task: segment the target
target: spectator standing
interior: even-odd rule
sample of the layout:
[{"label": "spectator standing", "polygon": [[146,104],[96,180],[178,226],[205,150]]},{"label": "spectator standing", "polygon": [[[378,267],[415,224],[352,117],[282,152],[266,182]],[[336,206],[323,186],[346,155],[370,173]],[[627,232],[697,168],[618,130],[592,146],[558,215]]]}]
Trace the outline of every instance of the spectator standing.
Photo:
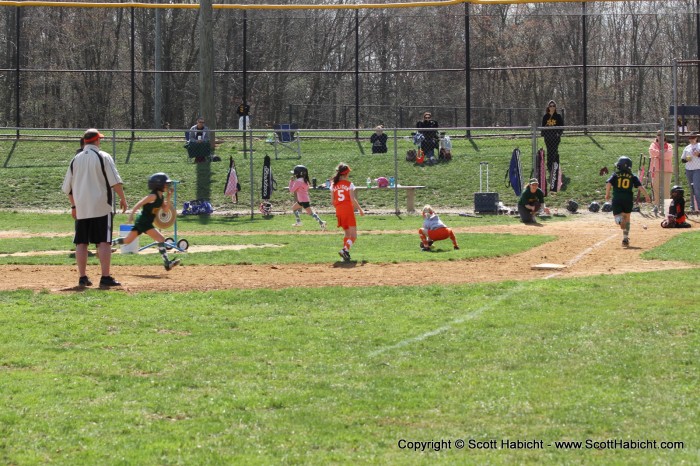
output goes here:
[{"label": "spectator standing", "polygon": [[[655,140],[651,143],[649,148],[650,164],[650,170],[652,182],[652,192],[654,202],[663,204],[663,200],[660,196],[659,186],[661,169],[663,168],[663,175],[664,189],[668,190],[671,186],[673,166],[673,146],[666,141],[664,136],[663,149],[663,156],[661,153],[660,145],[661,131],[658,131]],[[663,165],[660,163],[663,159]]]},{"label": "spectator standing", "polygon": [[677,125],[678,131],[679,133],[683,134],[688,132],[688,128],[687,121],[685,118],[678,117],[677,121]]},{"label": "spectator standing", "polygon": [[237,114],[239,118],[239,122],[238,129],[241,130],[246,130],[250,129],[250,106],[242,99],[236,110],[236,114]]},{"label": "spectator standing", "polygon": [[541,134],[544,139],[547,150],[547,168],[550,173],[555,162],[559,165],[560,159],[558,149],[563,131],[564,130],[556,127],[564,127],[564,120],[561,114],[557,113],[557,106],[555,100],[549,100],[545,113],[542,119],[542,127]]},{"label": "spectator standing", "polygon": [[110,154],[100,150],[100,141],[104,137],[97,129],[91,128],[83,134],[84,149],[73,157],[63,182],[62,189],[71,202],[71,214],[75,221],[75,234],[73,242],[76,246],[76,259],[79,276],[78,286],[83,287],[93,285],[87,275],[88,244],[92,243],[97,245],[97,254],[101,267],[100,287],[121,286],[111,275],[111,244],[113,229],[113,190],[119,195],[122,212],[126,212],[128,207],[123,190],[123,183]]},{"label": "spectator standing", "polygon": [[700,205],[697,204],[700,199],[700,144],[698,144],[698,138],[699,134],[694,132],[689,135],[689,144],[685,147],[681,157],[681,161],[685,166],[685,172],[690,190],[690,211],[693,212],[700,210]]},{"label": "spectator standing", "polygon": [[419,129],[419,133],[423,134],[423,139],[421,142],[421,148],[428,163],[431,164],[436,162],[435,155],[435,149],[439,147],[439,137],[437,129],[439,125],[437,121],[433,120],[431,112],[424,112],[423,116],[423,120],[416,123],[416,127]]}]

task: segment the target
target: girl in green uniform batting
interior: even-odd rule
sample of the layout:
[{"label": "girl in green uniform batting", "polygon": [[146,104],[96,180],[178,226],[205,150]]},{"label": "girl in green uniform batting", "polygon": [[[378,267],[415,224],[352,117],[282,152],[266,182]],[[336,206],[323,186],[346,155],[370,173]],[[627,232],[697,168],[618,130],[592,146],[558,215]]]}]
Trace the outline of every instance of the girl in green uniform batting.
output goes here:
[{"label": "girl in green uniform batting", "polygon": [[605,199],[607,203],[610,199],[612,190],[612,211],[616,222],[623,231],[623,237],[622,244],[625,248],[629,246],[630,219],[634,201],[634,188],[638,188],[645,197],[646,203],[651,202],[647,192],[636,175],[632,174],[632,160],[628,157],[624,156],[619,158],[615,166],[617,171],[607,180]]},{"label": "girl in green uniform batting", "polygon": [[[148,184],[151,193],[145,197],[134,206],[129,218],[129,224],[133,221],[135,215],[139,208],[143,208],[141,212],[136,218],[136,221],[130,233],[124,238],[120,237],[113,240],[112,245],[131,244],[140,234],[145,233],[158,243],[158,250],[163,259],[165,269],[169,271],[180,263],[179,259],[173,260],[169,260],[165,244],[165,239],[161,233],[154,227],[154,221],[159,209],[168,204],[172,192],[171,181],[165,173],[157,173],[149,177]],[[163,197],[166,190],[168,194],[167,198]]]}]

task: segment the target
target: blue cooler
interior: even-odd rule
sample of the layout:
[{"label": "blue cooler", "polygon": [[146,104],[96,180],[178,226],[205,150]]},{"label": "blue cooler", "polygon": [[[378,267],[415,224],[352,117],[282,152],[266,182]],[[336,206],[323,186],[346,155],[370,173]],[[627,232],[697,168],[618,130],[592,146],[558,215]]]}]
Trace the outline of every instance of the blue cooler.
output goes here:
[{"label": "blue cooler", "polygon": [[[137,237],[132,243],[128,244],[121,244],[120,249],[121,254],[138,253],[139,249],[139,237]],[[121,224],[119,230],[119,237],[125,237],[131,232],[133,225],[129,224]]]}]

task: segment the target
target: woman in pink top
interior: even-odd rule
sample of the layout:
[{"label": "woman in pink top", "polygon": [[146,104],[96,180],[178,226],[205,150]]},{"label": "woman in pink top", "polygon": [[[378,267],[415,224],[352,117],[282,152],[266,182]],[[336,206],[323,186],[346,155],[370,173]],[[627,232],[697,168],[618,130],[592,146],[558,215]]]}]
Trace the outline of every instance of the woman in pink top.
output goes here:
[{"label": "woman in pink top", "polygon": [[650,164],[650,171],[652,179],[652,185],[653,201],[659,203],[659,185],[661,168],[663,168],[663,174],[664,192],[670,192],[673,170],[673,146],[664,140],[663,161],[663,167],[660,162],[662,158],[660,148],[659,140],[661,137],[661,132],[659,131],[655,140],[651,144],[649,148]]},{"label": "woman in pink top", "polygon": [[293,174],[289,184],[289,192],[295,195],[296,201],[292,208],[297,221],[292,225],[298,227],[302,225],[301,221],[300,214],[302,208],[318,222],[322,230],[326,230],[326,222],[319,217],[311,207],[309,192],[309,180],[308,169],[302,165],[298,165],[290,172]]}]

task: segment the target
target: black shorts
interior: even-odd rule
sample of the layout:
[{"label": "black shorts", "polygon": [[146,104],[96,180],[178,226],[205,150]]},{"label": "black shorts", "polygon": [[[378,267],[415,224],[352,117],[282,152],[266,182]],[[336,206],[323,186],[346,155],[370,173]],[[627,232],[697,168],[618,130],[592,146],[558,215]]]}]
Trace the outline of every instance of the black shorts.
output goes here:
[{"label": "black shorts", "polygon": [[613,199],[612,204],[612,211],[613,215],[617,215],[621,213],[631,213],[633,208],[633,199]]},{"label": "black shorts", "polygon": [[309,208],[311,206],[310,202],[305,202],[297,201],[298,204],[303,208]]},{"label": "black shorts", "polygon": [[140,235],[150,230],[155,228],[154,223],[155,217],[151,218],[146,218],[142,215],[138,215],[132,229],[137,231],[139,235]]},{"label": "black shorts", "polygon": [[113,217],[112,213],[102,217],[75,220],[75,234],[73,244],[98,244],[106,242],[111,242],[112,239]]}]

